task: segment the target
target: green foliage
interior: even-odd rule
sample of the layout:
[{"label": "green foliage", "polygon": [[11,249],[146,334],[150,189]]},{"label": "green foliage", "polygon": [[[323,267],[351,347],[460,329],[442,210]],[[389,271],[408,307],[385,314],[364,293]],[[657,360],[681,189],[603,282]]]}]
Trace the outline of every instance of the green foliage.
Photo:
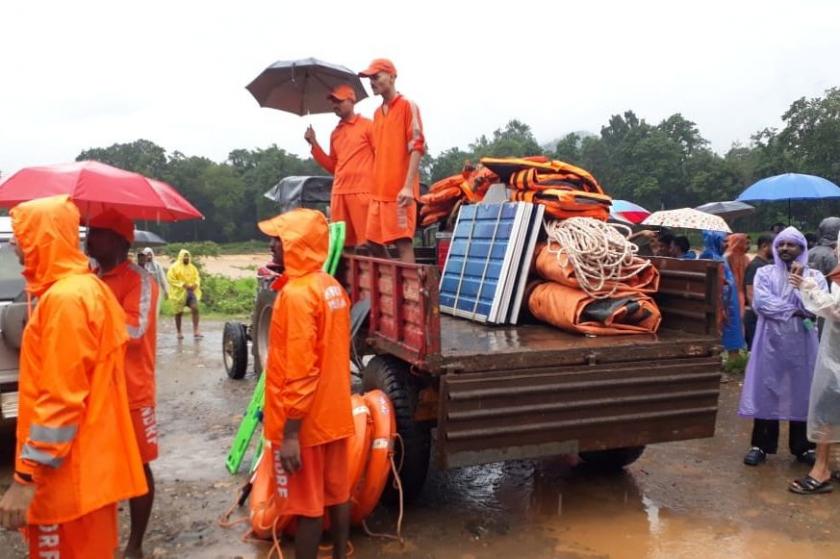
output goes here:
[{"label": "green foliage", "polygon": [[[219,275],[209,274],[202,274],[202,300],[200,306],[201,314],[206,315],[237,316],[248,316],[253,310],[257,286],[257,280],[255,276],[246,278],[234,279]],[[162,304],[162,315],[171,316],[175,313],[171,302],[167,300]]]},{"label": "green foliage", "polygon": [[261,239],[241,242],[230,243],[226,243],[219,246],[221,254],[269,254],[269,240],[266,236]]},{"label": "green foliage", "polygon": [[[527,123],[512,119],[489,135],[482,134],[466,147],[451,147],[435,157],[427,155],[421,161],[422,179],[433,182],[460,172],[467,160],[476,164],[481,157],[547,155],[585,168],[593,174],[612,197],[631,200],[653,210],[696,206],[705,202],[734,199],[742,190],[760,178],[787,172],[815,174],[840,183],[840,88],[831,88],[822,97],[797,99],[782,116],[783,128],[758,130],[747,145],[736,144],[722,156],[712,151],[696,124],[678,112],[653,125],[630,110],[611,116],[598,135],[569,134],[547,148],[541,148]],[[206,216],[205,220],[172,224],[140,223],[141,228],[152,230],[170,241],[208,241],[230,243],[262,238],[255,224],[276,211],[276,206],[262,195],[283,177],[294,175],[320,175],[324,173],[312,159],[302,159],[274,145],[264,149],[234,149],[223,164],[174,151],[170,153],[146,139],[83,151],[77,159],[95,159],[170,182]],[[795,220],[813,230],[824,215],[840,215],[840,202],[808,203],[795,201],[790,208]],[[736,224],[740,230],[763,230],[776,221],[787,222],[788,208],[783,204],[761,204],[755,215]]]},{"label": "green foliage", "polygon": [[172,243],[156,249],[159,253],[173,258],[177,257],[180,250],[188,250],[195,261],[202,257],[209,256],[219,256],[222,252],[220,245],[211,241],[205,241],[202,242]]},{"label": "green foliage", "polygon": [[725,373],[732,374],[744,374],[749,358],[749,354],[747,351],[743,351],[735,355],[731,356],[727,354],[723,357],[723,369]]},{"label": "green foliage", "polygon": [[219,275],[205,275],[202,279],[202,303],[208,311],[228,315],[248,315],[253,309],[257,286],[256,276],[236,279],[232,279]]}]

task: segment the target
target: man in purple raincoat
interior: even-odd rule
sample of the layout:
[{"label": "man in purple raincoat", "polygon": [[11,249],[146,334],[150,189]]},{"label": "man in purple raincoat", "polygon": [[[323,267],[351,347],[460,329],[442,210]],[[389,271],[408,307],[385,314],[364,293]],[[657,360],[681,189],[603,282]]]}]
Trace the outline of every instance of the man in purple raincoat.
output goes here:
[{"label": "man in purple raincoat", "polygon": [[743,460],[746,465],[755,466],[766,460],[766,455],[777,452],[780,419],[789,421],[789,449],[800,462],[813,463],[813,445],[807,440],[806,427],[810,390],[818,348],[818,337],[813,315],[806,311],[798,291],[791,286],[789,279],[791,265],[797,263],[802,267],[801,274],[814,279],[822,291],[827,291],[825,279],[821,273],[807,267],[808,255],[806,238],[796,228],[788,227],[776,236],[773,242],[773,264],[758,269],[754,278],[752,307],[758,319],[740,402],[739,415],[754,418],[751,448]]}]

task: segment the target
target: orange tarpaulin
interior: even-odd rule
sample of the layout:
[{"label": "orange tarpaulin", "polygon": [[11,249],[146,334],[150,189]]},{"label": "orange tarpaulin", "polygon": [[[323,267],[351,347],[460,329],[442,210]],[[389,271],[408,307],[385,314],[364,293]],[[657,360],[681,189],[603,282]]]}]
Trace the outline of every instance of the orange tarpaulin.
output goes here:
[{"label": "orange tarpaulin", "polygon": [[[571,263],[566,259],[558,257],[547,244],[541,244],[536,250],[534,271],[543,279],[561,284],[571,288],[580,289],[580,285],[575,277],[574,269]],[[659,271],[651,265],[646,267],[638,274],[618,284],[619,291],[634,291],[647,294],[652,294],[658,291],[660,279]],[[606,294],[612,291],[617,286],[617,282],[605,282],[602,291]],[[633,261],[642,261],[643,259],[637,257]]]},{"label": "orange tarpaulin", "polygon": [[650,297],[635,291],[619,292],[609,299],[595,299],[579,289],[551,282],[544,282],[534,287],[528,297],[529,308],[534,317],[569,332],[604,336],[613,335],[648,333],[655,333],[661,321],[661,315],[659,309]]}]

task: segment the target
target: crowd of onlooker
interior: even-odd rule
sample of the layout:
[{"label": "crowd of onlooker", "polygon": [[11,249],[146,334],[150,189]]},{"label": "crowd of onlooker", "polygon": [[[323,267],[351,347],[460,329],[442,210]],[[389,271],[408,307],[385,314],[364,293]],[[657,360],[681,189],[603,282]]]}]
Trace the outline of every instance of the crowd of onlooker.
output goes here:
[{"label": "crowd of onlooker", "polygon": [[831,444],[840,442],[840,268],[838,264],[838,236],[840,232],[840,217],[829,217],[821,221],[817,234],[804,234],[795,228],[778,223],[754,240],[742,233],[726,234],[710,231],[703,232],[703,249],[699,254],[692,250],[687,236],[674,236],[670,231],[645,231],[633,235],[642,245],[641,251],[657,256],[687,259],[710,259],[722,262],[721,330],[723,347],[731,358],[747,350],[748,358],[739,408],[740,416],[753,419],[751,446],[743,460],[746,465],[757,466],[777,451],[781,420],[789,423],[789,450],[796,460],[812,467],[807,475],[790,483],[789,489],[798,495],[832,492]]}]

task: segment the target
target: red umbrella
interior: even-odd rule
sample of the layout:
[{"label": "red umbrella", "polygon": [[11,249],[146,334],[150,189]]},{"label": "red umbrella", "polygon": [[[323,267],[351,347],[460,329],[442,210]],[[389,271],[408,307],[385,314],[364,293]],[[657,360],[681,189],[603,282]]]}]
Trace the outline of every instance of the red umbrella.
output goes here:
[{"label": "red umbrella", "polygon": [[85,218],[90,219],[110,208],[116,209],[133,220],[167,221],[171,222],[192,219],[203,219],[203,215],[171,186],[165,183],[95,161],[84,161],[73,163],[24,168],[0,183],[0,207],[13,207],[18,204],[32,199],[67,193],[77,205]]}]

